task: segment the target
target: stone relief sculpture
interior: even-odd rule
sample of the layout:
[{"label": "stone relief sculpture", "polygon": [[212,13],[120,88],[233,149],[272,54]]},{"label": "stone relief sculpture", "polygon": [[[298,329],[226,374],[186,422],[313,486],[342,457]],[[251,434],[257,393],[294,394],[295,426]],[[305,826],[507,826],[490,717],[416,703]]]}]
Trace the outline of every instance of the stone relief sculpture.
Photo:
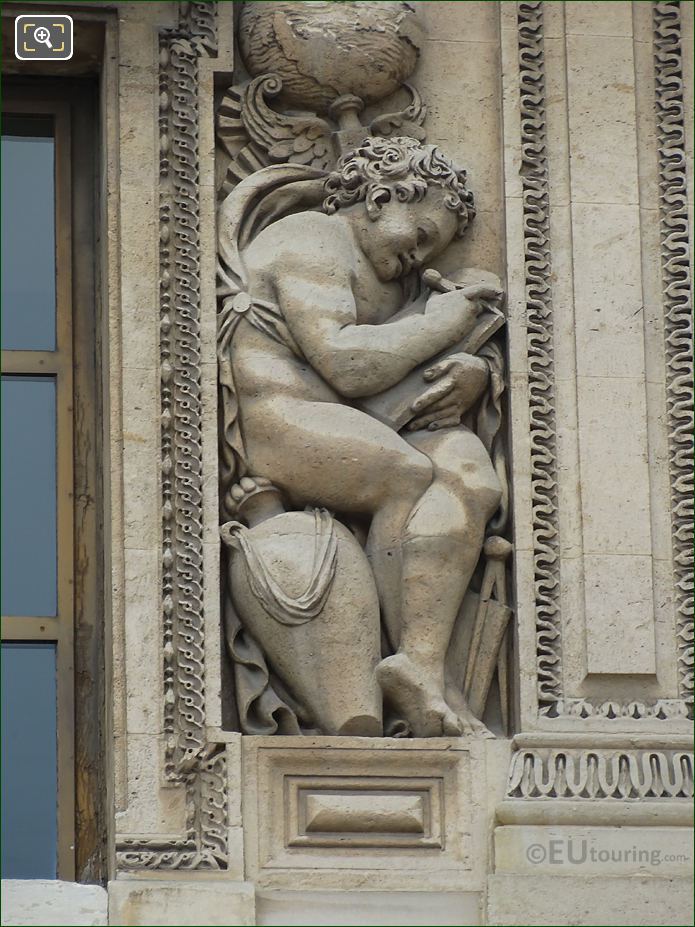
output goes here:
[{"label": "stone relief sculpture", "polygon": [[419,737],[487,733],[481,720],[496,668],[503,701],[507,672],[503,647],[509,616],[505,587],[507,498],[501,399],[504,388],[503,293],[494,274],[469,268],[446,280],[431,265],[475,217],[465,172],[423,139],[424,108],[414,90],[405,109],[360,124],[361,108],[397,91],[418,60],[419,25],[412,3],[246,3],[240,17],[241,49],[252,80],[227,92],[219,111],[219,140],[229,156],[218,214],[218,351],[221,421],[221,535],[228,553],[225,598],[226,638],[234,669],[240,726],[245,733],[313,733]]}]

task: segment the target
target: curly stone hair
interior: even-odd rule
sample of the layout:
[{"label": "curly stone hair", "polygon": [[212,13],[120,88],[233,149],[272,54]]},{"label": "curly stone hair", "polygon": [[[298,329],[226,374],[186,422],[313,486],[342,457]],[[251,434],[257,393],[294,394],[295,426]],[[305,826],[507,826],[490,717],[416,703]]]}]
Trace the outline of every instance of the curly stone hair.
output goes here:
[{"label": "curly stone hair", "polygon": [[323,203],[323,210],[329,214],[364,201],[369,217],[376,218],[383,204],[394,198],[400,202],[422,201],[429,186],[436,185],[447,191],[445,203],[458,216],[458,236],[462,235],[466,227],[475,214],[473,194],[466,187],[466,171],[455,167],[437,146],[423,144],[410,137],[381,138],[368,136],[361,144],[341,158],[335,171],[331,172],[325,182],[326,197]]}]

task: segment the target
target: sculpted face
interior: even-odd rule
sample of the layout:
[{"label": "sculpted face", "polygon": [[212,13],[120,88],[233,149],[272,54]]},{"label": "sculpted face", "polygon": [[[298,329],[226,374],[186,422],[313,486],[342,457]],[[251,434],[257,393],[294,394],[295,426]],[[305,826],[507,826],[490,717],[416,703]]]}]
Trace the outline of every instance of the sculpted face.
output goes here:
[{"label": "sculpted face", "polygon": [[415,269],[419,269],[446,249],[456,235],[458,224],[458,218],[455,212],[445,205],[445,190],[432,185],[421,202],[402,203],[393,199],[381,206],[378,212],[373,213],[362,237],[361,245],[374,267],[380,279],[387,281],[395,280]]}]

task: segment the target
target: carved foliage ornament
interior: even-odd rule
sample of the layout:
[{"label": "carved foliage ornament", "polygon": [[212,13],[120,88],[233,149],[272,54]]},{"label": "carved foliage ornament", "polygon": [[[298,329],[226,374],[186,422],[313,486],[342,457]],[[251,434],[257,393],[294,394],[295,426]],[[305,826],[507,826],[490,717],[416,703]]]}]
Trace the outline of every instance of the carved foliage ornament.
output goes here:
[{"label": "carved foliage ornament", "polygon": [[[246,84],[229,88],[223,98],[217,114],[217,137],[230,159],[221,192],[227,194],[244,178],[272,163],[290,163],[305,164],[324,170],[330,169],[335,163],[336,153],[334,135],[341,124],[350,123],[350,115],[359,108],[358,102],[348,100],[342,113],[333,109],[330,117],[323,118],[311,113],[288,113],[273,109],[270,105],[271,100],[281,95],[284,83],[278,74],[261,74]],[[426,108],[415,88],[406,83],[404,89],[412,99],[403,109],[375,117],[361,133],[379,136],[407,135],[421,140],[425,138],[422,127],[426,114]]]}]

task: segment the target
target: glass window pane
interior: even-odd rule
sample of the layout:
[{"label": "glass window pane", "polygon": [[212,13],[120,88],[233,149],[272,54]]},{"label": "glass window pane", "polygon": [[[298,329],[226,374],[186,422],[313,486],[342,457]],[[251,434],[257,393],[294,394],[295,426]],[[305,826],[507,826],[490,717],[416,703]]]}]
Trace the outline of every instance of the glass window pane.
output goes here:
[{"label": "glass window pane", "polygon": [[55,350],[55,215],[53,118],[49,116],[30,116],[7,114],[3,116],[2,155],[2,349]]},{"label": "glass window pane", "polygon": [[57,771],[56,654],[54,644],[34,643],[3,643],[1,660],[2,732],[2,850],[1,869],[3,878],[55,878],[57,862]]},{"label": "glass window pane", "polygon": [[49,377],[2,376],[1,397],[2,423],[2,499],[2,615],[55,616],[57,603],[56,474],[56,409],[55,378]]}]

